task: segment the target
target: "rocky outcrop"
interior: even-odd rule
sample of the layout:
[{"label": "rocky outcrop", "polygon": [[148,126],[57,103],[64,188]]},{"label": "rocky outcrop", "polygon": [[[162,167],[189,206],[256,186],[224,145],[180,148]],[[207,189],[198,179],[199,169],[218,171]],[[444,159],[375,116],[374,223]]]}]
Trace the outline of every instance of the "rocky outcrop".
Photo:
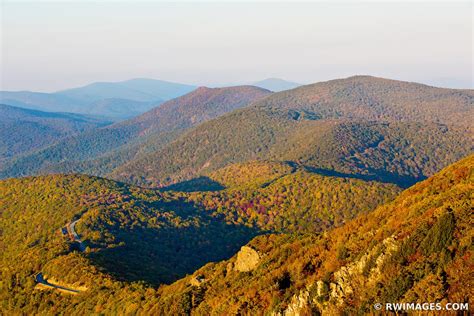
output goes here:
[{"label": "rocky outcrop", "polygon": [[298,295],[294,295],[290,303],[284,311],[282,316],[298,316],[309,315],[309,311],[311,310],[310,305],[311,304],[309,291],[307,290],[302,290]]},{"label": "rocky outcrop", "polygon": [[234,264],[234,270],[238,271],[239,272],[248,272],[254,270],[258,265],[260,261],[260,256],[258,252],[254,249],[248,246],[243,246],[239,252],[238,252],[236,260]]},{"label": "rocky outcrop", "polygon": [[205,282],[205,278],[201,275],[196,276],[192,277],[190,281],[189,280],[190,285],[194,286],[199,287]]},{"label": "rocky outcrop", "polygon": [[[358,260],[352,263],[342,267],[334,273],[334,283],[330,283],[330,295],[332,300],[338,305],[342,305],[354,292],[354,288],[364,287],[367,283],[371,283],[375,282],[379,279],[381,272],[380,270],[386,260],[399,248],[394,235],[383,240],[383,246],[380,252],[378,252],[374,249],[366,253]],[[376,262],[372,268],[368,266],[368,262]],[[367,276],[364,276],[364,270],[368,270]]]},{"label": "rocky outcrop", "polygon": [[[357,260],[345,266],[334,272],[332,282],[327,283],[321,280],[294,295],[288,305],[283,311],[275,312],[271,315],[278,316],[299,316],[312,315],[316,310],[328,315],[337,314],[339,305],[340,306],[345,302],[350,300],[351,296],[357,295],[356,289],[363,288],[367,285],[376,282],[380,279],[381,269],[385,262],[392,254],[398,250],[399,246],[395,238],[392,236],[385,239],[381,247],[372,249]],[[314,285],[314,290],[311,290]]]}]

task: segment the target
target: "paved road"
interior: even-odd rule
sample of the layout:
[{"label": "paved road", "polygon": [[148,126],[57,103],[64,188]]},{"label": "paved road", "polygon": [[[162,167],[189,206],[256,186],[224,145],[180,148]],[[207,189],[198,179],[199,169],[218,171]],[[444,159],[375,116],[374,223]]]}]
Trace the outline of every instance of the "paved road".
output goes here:
[{"label": "paved road", "polygon": [[[75,225],[80,220],[76,220],[67,224],[65,227],[61,228],[61,233],[66,236],[67,235],[75,242],[76,242],[80,251],[84,252],[86,248],[84,244],[79,237],[79,236],[75,230]],[[60,290],[67,293],[74,294],[80,293],[80,291],[69,288],[64,287],[54,284],[47,282],[44,278],[42,272],[35,275],[35,280],[38,284],[42,284],[44,286]]]},{"label": "paved road", "polygon": [[79,292],[81,291],[69,288],[50,283],[44,279],[43,275],[40,271],[40,273],[36,274],[35,279],[36,282],[45,286],[48,287],[60,290],[61,291],[73,294],[81,293]]},{"label": "paved road", "polygon": [[67,225],[68,229],[68,231],[70,234],[72,238],[78,245],[80,251],[83,252],[84,252],[86,248],[84,244],[79,237],[79,236],[75,230],[75,227],[76,223],[80,220],[75,220]]}]

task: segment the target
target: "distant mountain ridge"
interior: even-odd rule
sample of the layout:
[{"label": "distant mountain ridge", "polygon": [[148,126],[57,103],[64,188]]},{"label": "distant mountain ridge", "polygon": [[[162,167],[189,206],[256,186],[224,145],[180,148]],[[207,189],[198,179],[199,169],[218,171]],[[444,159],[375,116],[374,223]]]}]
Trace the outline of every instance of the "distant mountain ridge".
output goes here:
[{"label": "distant mountain ridge", "polygon": [[[128,80],[115,82],[96,82],[84,86],[48,93],[25,91],[0,91],[0,103],[31,109],[54,112],[66,112],[107,116],[112,118],[125,119],[139,115],[159,105],[164,102],[186,94],[197,88],[197,86],[147,78],[136,78]],[[251,84],[254,86],[277,92],[294,88],[300,86],[300,84],[276,78],[270,78]]]},{"label": "distant mountain ridge", "polygon": [[13,92],[11,91],[0,91],[0,102],[6,104],[26,108],[54,112],[69,112],[83,114],[91,114],[121,119],[128,118],[141,114],[152,108],[157,106],[167,100],[175,98],[190,92],[196,88],[195,86],[152,79],[132,79],[127,81],[115,82],[99,82],[76,88],[64,90],[52,93],[44,93],[24,91]]},{"label": "distant mountain ridge", "polygon": [[70,113],[53,113],[21,108],[0,104],[0,165],[6,160],[18,155],[33,151],[55,143],[64,138],[71,135],[80,133],[110,124],[112,122],[89,116]]},{"label": "distant mountain ridge", "polygon": [[158,100],[167,100],[172,99],[190,92],[196,88],[195,86],[169,82],[167,81],[151,79],[138,78],[129,80],[117,82],[97,82],[81,87],[59,91],[54,94],[61,95],[88,102],[92,102],[104,99],[112,98],[133,100],[141,102],[154,102]]}]

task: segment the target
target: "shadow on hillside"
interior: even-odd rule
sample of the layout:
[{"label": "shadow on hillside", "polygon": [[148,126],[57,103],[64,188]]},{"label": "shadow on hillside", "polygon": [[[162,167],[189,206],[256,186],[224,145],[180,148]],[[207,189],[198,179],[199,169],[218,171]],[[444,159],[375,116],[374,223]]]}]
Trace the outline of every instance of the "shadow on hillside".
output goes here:
[{"label": "shadow on hillside", "polygon": [[[207,263],[228,259],[253,238],[264,232],[241,225],[227,224],[224,220],[211,216],[209,212],[200,210],[192,203],[180,199],[169,202],[155,202],[148,205],[149,213],[142,216],[148,221],[139,223],[135,220],[127,225],[113,225],[106,230],[114,236],[116,246],[112,248],[102,248],[88,254],[91,261],[119,280],[128,282],[143,281],[154,286],[164,283],[170,283],[192,273]],[[170,216],[170,211],[174,212],[174,216]],[[153,209],[160,213],[154,213]]]},{"label": "shadow on hillside", "polygon": [[195,192],[199,191],[204,192],[215,191],[219,191],[225,189],[223,185],[216,181],[204,176],[199,176],[201,177],[194,178],[190,180],[185,181],[174,184],[161,189],[161,191],[172,191],[191,192]]},{"label": "shadow on hillside", "polygon": [[384,170],[368,169],[369,174],[352,174],[339,172],[337,171],[305,166],[306,171],[326,176],[329,176],[345,178],[358,179],[368,181],[378,181],[378,182],[395,184],[403,188],[407,188],[422,180],[426,179],[426,177],[419,177],[407,176],[390,173]]}]

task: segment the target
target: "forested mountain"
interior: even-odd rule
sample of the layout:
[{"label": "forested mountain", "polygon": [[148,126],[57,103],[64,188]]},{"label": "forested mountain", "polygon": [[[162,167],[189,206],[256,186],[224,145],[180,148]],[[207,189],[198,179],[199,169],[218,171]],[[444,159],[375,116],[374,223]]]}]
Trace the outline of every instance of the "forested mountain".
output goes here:
[{"label": "forested mountain", "polygon": [[160,289],[156,304],[147,303],[141,311],[158,314],[192,314],[196,315],[249,313],[259,315],[275,313],[308,315],[321,313],[330,315],[345,314],[372,314],[376,303],[397,302],[411,302],[415,303],[438,302],[443,305],[448,302],[472,303],[473,285],[472,266],[474,229],[472,225],[472,204],[474,155],[463,160],[405,191],[394,201],[354,220],[341,227],[320,235],[268,235],[255,238],[232,259],[218,263],[210,263],[190,276],[171,285]]},{"label": "forested mountain", "polygon": [[470,121],[474,113],[473,92],[469,90],[455,90],[435,88],[417,84],[361,76],[310,85],[274,94],[255,103],[248,107],[202,124],[183,135],[165,147],[140,156],[113,171],[110,175],[115,179],[150,186],[160,186],[184,180],[216,170],[229,164],[255,159],[289,160],[327,174],[343,174],[366,179],[374,179],[408,186],[430,175],[471,152],[472,148]]},{"label": "forested mountain", "polygon": [[432,174],[448,163],[456,160],[472,151],[472,143],[464,129],[437,124],[393,122],[352,122],[344,120],[295,120],[288,116],[247,109],[206,123],[189,132],[156,152],[151,152],[116,169],[110,176],[118,180],[150,186],[160,186],[189,179],[198,175],[204,175],[232,163],[241,162],[254,159],[269,159],[283,161],[291,161],[324,174],[337,175],[396,183],[403,186],[408,186]]},{"label": "forested mountain", "polygon": [[474,90],[448,89],[438,88],[416,83],[406,82],[366,76],[355,76],[344,79],[339,79],[307,85],[291,90],[281,92],[256,104],[257,108],[278,111],[287,111],[297,118],[310,117],[314,119],[344,118],[364,120],[411,121],[461,125],[467,127],[471,127],[471,120],[474,115]]},{"label": "forested mountain", "polygon": [[252,85],[266,89],[271,91],[278,92],[295,88],[302,85],[297,83],[284,80],[277,78],[269,78],[253,83]]},{"label": "forested mountain", "polygon": [[[80,175],[53,175],[0,181],[0,194],[2,242],[2,261],[4,286],[1,294],[3,311],[16,311],[21,300],[25,305],[24,312],[51,308],[43,302],[50,301],[58,311],[71,303],[68,298],[33,290],[34,285],[33,276],[40,271],[48,279],[75,289],[87,289],[77,299],[88,300],[109,295],[116,291],[127,290],[129,282],[144,281],[150,285],[171,282],[192,272],[208,262],[229,258],[254,236],[264,233],[290,231],[312,232],[339,225],[357,214],[370,212],[378,205],[393,198],[398,191],[396,186],[358,180],[318,176],[280,163],[266,162],[252,162],[247,164],[232,166],[216,172],[213,177],[228,189],[214,192],[161,192],[143,189],[104,179]],[[87,247],[85,253],[74,252],[74,243],[60,234],[61,227],[78,218],[76,229]],[[261,171],[256,179],[249,177],[256,169]],[[322,218],[313,221],[308,218]],[[255,201],[255,196],[263,197]]]},{"label": "forested mountain", "polygon": [[7,177],[54,172],[82,172],[86,171],[92,174],[103,174],[126,161],[131,159],[140,152],[159,149],[165,144],[176,137],[185,130],[202,122],[247,105],[270,94],[270,91],[250,86],[242,86],[238,87],[218,88],[211,89],[202,87],[184,96],[171,100],[152,110],[138,117],[112,125],[107,127],[68,138],[50,147],[19,159],[6,166],[0,173],[0,177]]},{"label": "forested mountain", "polygon": [[[293,309],[301,312],[354,313],[371,313],[373,302],[388,302],[400,300],[423,302],[431,300],[466,302],[472,297],[470,290],[472,281],[466,260],[472,256],[473,229],[469,224],[472,202],[474,155],[405,191],[393,201],[371,212],[378,197],[385,201],[396,192],[395,187],[352,179],[325,177],[295,169],[280,163],[258,162],[232,166],[210,175],[228,189],[211,192],[160,192],[138,188],[99,178],[77,175],[57,175],[0,181],[0,194],[2,241],[2,276],[1,307],[7,313],[126,313],[183,315],[192,313],[199,315],[246,312],[261,314]],[[283,213],[313,205],[317,209],[335,210],[340,203],[349,213],[369,207],[356,219],[323,234],[316,234],[317,220],[300,217],[301,223],[312,223],[313,229],[301,230],[304,234],[266,234],[254,239],[229,260],[207,264],[190,275],[170,285],[157,288],[151,285],[172,279],[191,271],[206,262],[228,257],[253,236],[268,232],[249,212],[234,216],[224,216],[245,199],[247,189],[254,197],[269,196],[284,203],[262,212],[270,214],[281,209]],[[74,250],[74,242],[61,235],[61,227],[75,219],[79,219],[76,230],[87,247],[84,253]],[[78,295],[66,295],[54,289],[40,291],[33,278],[39,271],[52,283],[78,290]],[[220,207],[210,206],[220,199],[215,194],[231,199]],[[299,199],[305,186],[312,195],[302,194],[314,202],[309,204]],[[261,170],[255,182],[247,175],[256,169]],[[307,177],[299,183],[288,177]],[[242,195],[231,197],[239,191]],[[275,227],[269,231],[281,231]],[[200,208],[206,203],[209,208]],[[145,280],[145,284],[134,281]]]},{"label": "forested mountain", "polygon": [[52,113],[26,109],[0,104],[0,165],[11,158],[55,143],[68,136],[90,130],[110,124],[112,122],[90,116],[68,113]]}]

